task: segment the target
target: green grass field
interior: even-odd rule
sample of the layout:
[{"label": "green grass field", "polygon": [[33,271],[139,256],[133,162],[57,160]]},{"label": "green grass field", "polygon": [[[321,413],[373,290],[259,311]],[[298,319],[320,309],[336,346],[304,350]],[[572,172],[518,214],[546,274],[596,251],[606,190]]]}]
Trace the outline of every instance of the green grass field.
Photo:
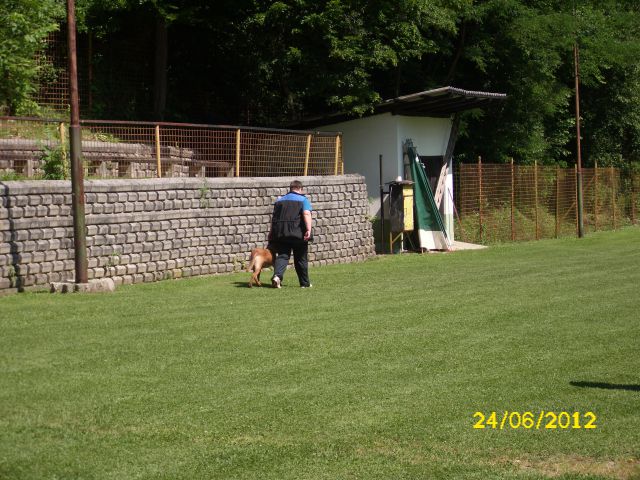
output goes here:
[{"label": "green grass field", "polygon": [[[295,272],[289,271],[283,289],[247,288],[248,273],[121,287],[113,294],[59,295],[28,293],[0,298],[0,479],[383,479],[640,478],[640,228],[629,228],[585,237],[498,246],[485,250],[444,254],[388,256],[358,264],[311,268],[314,289],[295,288]],[[577,412],[580,426],[586,425],[585,412],[594,412],[596,429],[544,429],[550,420],[545,416],[539,429],[500,427],[503,411],[514,412]],[[496,428],[474,429],[474,412],[498,412]]]}]

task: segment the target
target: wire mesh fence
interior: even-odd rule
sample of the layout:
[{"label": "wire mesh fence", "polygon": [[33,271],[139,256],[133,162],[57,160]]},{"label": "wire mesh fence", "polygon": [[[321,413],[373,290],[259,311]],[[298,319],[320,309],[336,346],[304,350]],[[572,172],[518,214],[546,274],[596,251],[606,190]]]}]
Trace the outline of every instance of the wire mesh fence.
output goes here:
[{"label": "wire mesh fence", "polygon": [[[480,161],[476,164],[460,164],[455,179],[455,203],[458,226],[456,235],[459,240],[476,243],[487,243],[550,238],[577,234],[578,225],[577,170],[551,166],[523,166],[511,164],[485,164]],[[586,232],[618,228],[622,226],[637,223],[638,202],[639,174],[626,174],[614,167],[596,168],[582,169],[583,185],[583,223]]]},{"label": "wire mesh fence", "polygon": [[37,54],[35,58],[38,73],[36,81],[37,88],[31,97],[37,104],[51,112],[64,112],[68,109],[69,99],[69,80],[66,49],[66,46],[62,40],[60,32],[50,32],[44,41],[41,49]]},{"label": "wire mesh fence", "polygon": [[[314,132],[189,124],[83,120],[81,124],[82,138],[82,155],[86,178],[224,177],[334,175],[344,172],[340,134],[333,132]],[[10,117],[0,117],[0,177],[5,178],[69,178],[69,145],[68,124],[56,120]]]},{"label": "wire mesh fence", "polygon": [[[148,59],[153,58],[154,45],[147,32],[143,29],[139,32],[130,32],[126,37],[114,32],[106,39],[95,38],[91,31],[76,32],[77,44],[77,66],[79,101],[81,110],[91,118],[112,118],[115,114],[122,115],[123,111],[129,114],[133,111],[142,110],[147,114],[153,112],[149,92],[153,84],[153,62]],[[60,115],[68,114],[70,101],[69,82],[67,33],[66,24],[62,23],[57,31],[51,32],[45,37],[35,57],[37,68],[37,75],[35,79],[35,88],[30,97],[40,107],[41,111],[56,118]]]}]

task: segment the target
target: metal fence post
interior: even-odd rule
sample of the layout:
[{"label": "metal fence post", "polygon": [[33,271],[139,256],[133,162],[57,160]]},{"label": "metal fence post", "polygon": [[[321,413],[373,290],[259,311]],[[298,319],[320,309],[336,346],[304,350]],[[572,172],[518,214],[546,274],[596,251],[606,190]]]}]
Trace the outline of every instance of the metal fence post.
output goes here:
[{"label": "metal fence post", "polygon": [[236,157],[235,176],[238,177],[240,176],[240,169],[241,147],[241,130],[237,128],[236,133]]},{"label": "metal fence post", "polygon": [[559,234],[559,212],[560,190],[560,182],[559,178],[560,174],[560,167],[556,165],[556,178],[555,213],[555,237],[558,238]]},{"label": "metal fence post", "polygon": [[155,143],[156,151],[157,173],[157,177],[162,178],[161,154],[160,139],[160,126],[156,124],[155,129]]},{"label": "metal fence post", "polygon": [[538,241],[540,237],[539,228],[538,202],[538,166],[537,159],[534,163],[534,200],[535,204],[534,209],[535,207],[535,237]]},{"label": "metal fence post", "polygon": [[598,165],[596,160],[594,163],[594,227],[595,231],[598,231]]},{"label": "metal fence post", "polygon": [[512,157],[510,160],[511,184],[511,210],[510,214],[511,230],[511,240],[515,242],[515,221],[514,217],[515,203],[515,196],[514,161]]},{"label": "metal fence post", "polygon": [[64,122],[59,122],[59,132],[61,153],[63,165],[63,179],[69,179],[69,173],[70,169],[69,164],[67,157],[66,147],[65,126]]},{"label": "metal fence post", "polygon": [[579,238],[581,235],[579,221],[580,217],[579,212],[579,207],[578,200],[579,202],[578,185],[578,169],[577,165],[574,165],[574,181],[576,186],[575,189],[575,194],[574,196],[576,208],[575,220],[576,226],[576,233]]},{"label": "metal fence post", "polygon": [[335,154],[334,171],[334,175],[338,175],[339,167],[339,161],[340,141],[340,136],[338,135],[336,136],[335,149]]},{"label": "metal fence post", "polygon": [[311,139],[312,137],[310,133],[307,137],[306,150],[303,176],[307,176],[308,174],[309,159],[310,155]]},{"label": "metal fence post", "polygon": [[617,227],[616,210],[616,189],[615,174],[615,170],[613,166],[610,167],[611,191],[612,212],[613,220],[613,227],[614,231]]},{"label": "metal fence post", "polygon": [[636,176],[632,174],[631,179],[631,216],[632,224],[634,224],[635,225],[637,221],[636,216]]},{"label": "metal fence post", "polygon": [[479,216],[479,234],[480,242],[482,242],[483,236],[483,227],[482,204],[482,163],[481,156],[478,156],[478,179],[479,183],[478,194]]}]

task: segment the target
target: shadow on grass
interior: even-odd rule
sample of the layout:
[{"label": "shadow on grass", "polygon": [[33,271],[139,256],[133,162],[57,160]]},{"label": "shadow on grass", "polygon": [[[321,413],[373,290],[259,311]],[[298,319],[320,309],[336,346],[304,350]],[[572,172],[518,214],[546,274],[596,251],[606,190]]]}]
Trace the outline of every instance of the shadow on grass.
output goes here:
[{"label": "shadow on grass", "polygon": [[570,384],[577,387],[584,388],[594,388],[607,389],[620,390],[635,391],[640,392],[640,385],[636,384],[614,384],[603,382],[574,381],[571,381]]},{"label": "shadow on grass", "polygon": [[[237,288],[248,288],[249,280],[245,281],[237,281],[231,283]],[[271,286],[271,282],[270,280],[266,282],[262,282],[262,287],[255,285],[251,288],[272,288]]]},{"label": "shadow on grass", "polygon": [[[232,282],[232,285],[237,288],[244,288],[244,289],[248,288],[248,280],[246,281],[236,281]],[[271,283],[270,279],[267,281],[262,281],[262,287],[254,284],[252,288],[258,288],[256,289],[264,288],[273,289]],[[299,288],[298,283],[294,283],[289,285],[285,284],[282,285],[282,288]]]}]

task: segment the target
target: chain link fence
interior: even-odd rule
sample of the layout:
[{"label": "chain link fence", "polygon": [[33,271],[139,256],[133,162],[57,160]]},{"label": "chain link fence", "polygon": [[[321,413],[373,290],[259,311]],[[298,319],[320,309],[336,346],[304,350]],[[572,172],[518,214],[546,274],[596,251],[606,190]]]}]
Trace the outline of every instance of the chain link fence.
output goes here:
[{"label": "chain link fence", "polygon": [[[511,164],[486,164],[478,160],[478,164],[460,164],[455,175],[455,212],[457,220],[456,238],[462,241],[484,244],[507,241],[531,240],[576,235],[578,227],[577,170],[551,166],[523,166]],[[583,224],[586,232],[613,229],[637,223],[639,179],[639,174],[626,174],[619,169],[612,167],[596,168],[583,169]]]},{"label": "chain link fence", "polygon": [[[344,173],[340,133],[318,132],[188,124],[84,120],[81,122],[82,136],[82,154],[86,178],[221,177],[335,175]],[[69,145],[68,124],[56,120],[10,117],[0,117],[0,178],[8,179],[31,178],[69,178]]]}]

